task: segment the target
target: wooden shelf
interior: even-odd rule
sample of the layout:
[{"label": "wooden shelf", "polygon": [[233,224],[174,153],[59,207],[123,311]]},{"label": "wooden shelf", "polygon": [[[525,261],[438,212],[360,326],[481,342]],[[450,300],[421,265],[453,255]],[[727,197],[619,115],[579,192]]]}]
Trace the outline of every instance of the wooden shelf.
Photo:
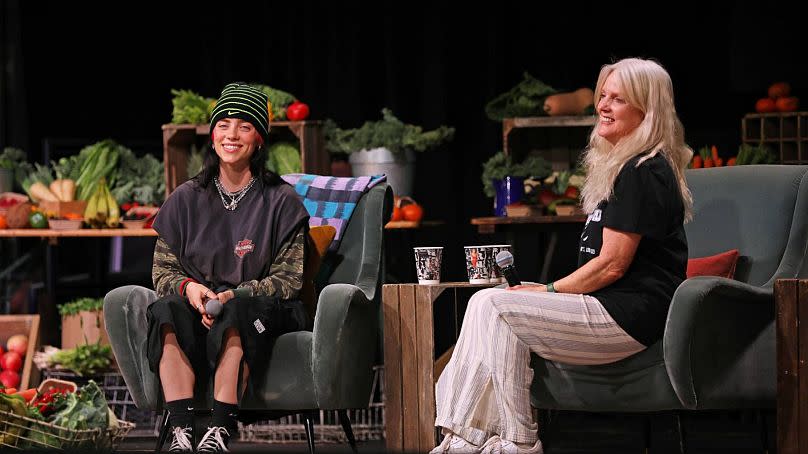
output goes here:
[{"label": "wooden shelf", "polygon": [[28,229],[6,229],[0,230],[0,237],[34,237],[49,238],[72,237],[148,237],[157,236],[157,232],[153,228],[143,229],[127,229],[123,228],[115,229],[73,229],[67,230],[35,229],[32,228]]},{"label": "wooden shelf", "polygon": [[742,130],[741,137],[742,143],[753,145],[763,144],[772,149],[781,164],[808,164],[808,112],[784,112],[782,113],[751,113],[744,116],[741,121]]},{"label": "wooden shelf", "polygon": [[[162,125],[164,153],[164,161],[166,184],[166,198],[178,186],[188,179],[187,168],[188,159],[192,145],[196,143],[199,136],[208,136],[210,129],[209,124],[171,124]],[[287,128],[298,139],[302,165],[302,172],[307,173],[325,175],[330,174],[330,158],[325,147],[325,139],[323,133],[324,122],[312,120],[304,121],[282,121],[270,122],[270,136],[274,133],[273,128]]]},{"label": "wooden shelf", "polygon": [[587,215],[560,216],[554,215],[543,215],[541,216],[524,216],[500,217],[496,216],[471,218],[471,225],[499,225],[522,224],[546,224],[569,223],[577,223],[586,222]]}]

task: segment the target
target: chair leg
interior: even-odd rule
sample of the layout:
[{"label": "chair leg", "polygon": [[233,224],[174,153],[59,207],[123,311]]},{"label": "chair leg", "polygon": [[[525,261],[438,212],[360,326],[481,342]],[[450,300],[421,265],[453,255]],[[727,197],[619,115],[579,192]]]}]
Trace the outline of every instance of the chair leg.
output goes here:
[{"label": "chair leg", "polygon": [[679,437],[679,450],[680,454],[686,454],[686,449],[684,428],[681,421],[681,414],[680,410],[675,412],[677,430]]},{"label": "chair leg", "polygon": [[163,418],[162,423],[159,434],[157,438],[157,443],[155,449],[155,453],[159,453],[167,438],[169,430],[169,412],[166,408],[163,411]]},{"label": "chair leg", "polygon": [[309,452],[311,454],[315,454],[314,439],[314,432],[312,416],[307,413],[304,416],[304,424],[307,437]]},{"label": "chair leg", "polygon": [[346,409],[341,409],[343,410],[338,410],[338,417],[352,450],[356,454],[358,454],[358,451],[354,435],[351,426],[351,422]]}]

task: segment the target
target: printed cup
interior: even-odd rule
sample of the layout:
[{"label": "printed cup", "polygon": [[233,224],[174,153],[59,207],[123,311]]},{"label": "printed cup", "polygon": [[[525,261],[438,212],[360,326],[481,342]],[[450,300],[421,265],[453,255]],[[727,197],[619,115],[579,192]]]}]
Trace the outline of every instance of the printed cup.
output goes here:
[{"label": "printed cup", "polygon": [[415,247],[414,252],[415,262],[418,280],[419,284],[425,285],[430,284],[436,284],[440,283],[440,273],[443,247]]},{"label": "printed cup", "polygon": [[489,283],[506,283],[507,281],[503,275],[499,267],[496,263],[496,256],[502,251],[507,251],[512,253],[512,245],[503,244],[501,245],[490,245],[492,258],[489,279]]},{"label": "printed cup", "polygon": [[464,246],[466,262],[466,266],[469,282],[473,284],[491,283],[491,269],[494,262],[493,248],[490,246]]}]

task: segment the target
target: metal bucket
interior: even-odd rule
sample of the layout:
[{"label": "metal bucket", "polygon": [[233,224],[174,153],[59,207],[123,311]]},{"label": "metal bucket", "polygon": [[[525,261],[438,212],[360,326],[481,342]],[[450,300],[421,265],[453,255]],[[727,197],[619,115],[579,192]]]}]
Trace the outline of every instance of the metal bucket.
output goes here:
[{"label": "metal bucket", "polygon": [[349,158],[353,175],[358,176],[386,174],[388,183],[392,188],[395,195],[400,196],[412,196],[415,168],[415,153],[410,150],[400,153],[394,153],[383,147],[350,153]]}]

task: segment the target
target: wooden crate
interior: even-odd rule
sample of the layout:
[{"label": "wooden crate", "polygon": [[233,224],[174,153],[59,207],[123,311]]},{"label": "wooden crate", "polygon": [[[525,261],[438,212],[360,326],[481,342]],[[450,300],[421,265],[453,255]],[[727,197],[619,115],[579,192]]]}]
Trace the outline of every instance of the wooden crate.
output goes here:
[{"label": "wooden crate", "polygon": [[97,311],[82,311],[77,314],[62,316],[62,326],[61,349],[69,349],[74,348],[80,345],[92,344],[98,342],[104,345],[109,345],[109,341],[103,316],[103,310]]},{"label": "wooden crate", "polygon": [[745,115],[742,119],[742,143],[753,145],[762,145],[768,147],[777,157],[781,164],[808,164],[808,112],[779,112],[777,113],[752,113]]},{"label": "wooden crate", "polygon": [[80,200],[66,202],[62,201],[53,202],[51,201],[40,201],[38,204],[40,209],[48,213],[52,213],[57,217],[63,217],[68,213],[78,214],[83,216],[87,206],[87,201]]},{"label": "wooden crate", "polygon": [[777,279],[774,288],[776,315],[777,395],[777,449],[782,454],[808,454],[808,324],[800,322],[808,320],[808,279]]},{"label": "wooden crate", "polygon": [[[187,165],[192,145],[196,144],[201,137],[209,136],[209,124],[166,124],[162,126],[164,151],[164,161],[166,184],[165,196],[168,197],[170,193],[189,178],[187,171]],[[297,138],[301,155],[302,169],[304,173],[324,175],[330,174],[330,157],[325,147],[325,139],[323,133],[323,121],[286,121],[270,122],[270,145],[275,131],[286,130],[290,132]]]},{"label": "wooden crate", "polygon": [[4,346],[10,337],[17,334],[24,334],[28,336],[28,348],[24,360],[19,389],[26,389],[38,386],[40,379],[39,370],[33,365],[33,356],[35,352],[39,350],[40,344],[39,328],[40,320],[40,315],[0,315],[0,343]]},{"label": "wooden crate", "polygon": [[434,285],[402,284],[383,285],[383,319],[385,382],[385,410],[386,444],[388,452],[429,452],[439,441],[439,435],[434,425],[436,415],[434,389],[435,383],[451,357],[468,300],[474,292],[497,284],[470,284],[466,282],[444,282]]}]

